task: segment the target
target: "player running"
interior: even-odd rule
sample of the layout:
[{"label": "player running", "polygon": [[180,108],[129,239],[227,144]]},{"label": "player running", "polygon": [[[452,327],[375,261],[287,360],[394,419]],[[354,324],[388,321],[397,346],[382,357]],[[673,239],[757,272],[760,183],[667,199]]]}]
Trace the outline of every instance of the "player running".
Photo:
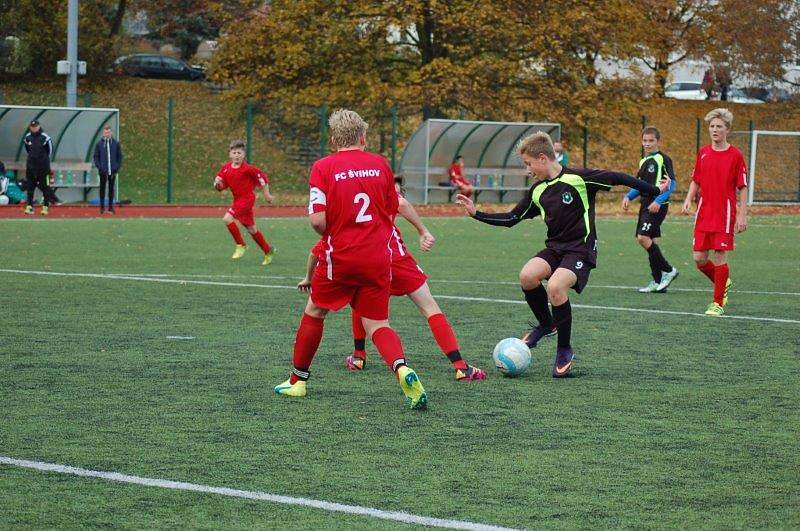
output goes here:
[{"label": "player running", "polygon": [[391,275],[391,253],[388,245],[393,235],[393,220],[398,208],[398,198],[391,169],[383,157],[365,151],[367,125],[355,111],[339,109],[329,117],[330,142],[336,152],[315,162],[310,177],[309,222],[323,240],[322,258],[313,272],[310,295],[295,339],[292,372],[289,379],[273,388],[277,394],[295,397],[305,396],[310,367],[323,335],[324,320],[329,311],[337,311],[348,303],[362,318],[363,326],[385,362],[395,374],[412,409],[425,409],[429,399],[416,373],[406,365],[402,342],[388,322]]},{"label": "player running", "polygon": [[[658,184],[665,174],[671,181],[669,189],[655,197],[642,194],[635,235],[638,242],[647,252],[649,260],[652,278],[648,285],[637,290],[642,293],[665,292],[667,288],[678,275],[678,270],[670,265],[663,255],[657,241],[661,236],[661,225],[667,215],[670,195],[674,191],[676,184],[671,158],[660,150],[660,132],[656,127],[648,126],[642,130],[642,145],[646,156],[640,160],[637,177],[653,185]],[[622,199],[622,208],[627,211],[631,201],[641,194],[638,190],[632,189]]]},{"label": "player running", "polygon": [[[548,133],[538,132],[525,137],[517,146],[517,151],[535,181],[522,199],[510,212],[493,214],[477,211],[473,202],[465,196],[459,195],[457,200],[471,217],[491,225],[511,227],[523,220],[542,215],[547,228],[546,247],[524,265],[520,273],[520,280],[525,299],[538,322],[523,338],[529,347],[534,348],[542,337],[558,334],[557,350],[552,374],[554,378],[567,377],[572,367],[574,355],[571,345],[572,314],[568,294],[570,287],[579,294],[587,284],[590,271],[596,266],[597,248],[594,208],[596,192],[609,190],[613,185],[624,185],[638,190],[644,194],[655,196],[668,189],[670,180],[668,177],[657,187],[626,174],[604,170],[566,168],[557,163],[552,141]],[[546,291],[542,283],[543,279],[548,281]],[[548,298],[552,308],[552,315],[548,304]]]},{"label": "player running", "polygon": [[[685,214],[690,213],[692,204],[699,192],[702,196],[698,203],[693,238],[693,258],[698,269],[711,280],[714,286],[713,300],[706,310],[705,315],[721,316],[728,301],[728,293],[732,285],[727,261],[727,253],[734,250],[734,235],[747,229],[747,172],[744,159],[740,150],[728,143],[727,138],[733,119],[732,113],[724,108],[716,108],[705,116],[712,143],[701,148],[698,152],[690,186],[681,211]],[[709,260],[709,250],[715,251],[713,259]],[[737,191],[739,205],[737,210]]]},{"label": "player running", "polygon": [[271,203],[275,197],[269,193],[269,180],[267,174],[258,168],[245,162],[245,143],[240,140],[235,140],[230,143],[229,152],[230,161],[221,167],[214,181],[214,187],[218,192],[230,187],[233,197],[233,203],[223,217],[223,221],[237,245],[231,258],[235,260],[239,259],[245,254],[246,248],[245,242],[235,221],[239,221],[246,229],[265,254],[261,265],[267,265],[271,263],[275,250],[266,240],[255,224],[253,209],[256,199],[254,192],[254,188],[260,188],[266,201]]},{"label": "player running", "polygon": [[[462,358],[459,345],[452,327],[431,293],[427,281],[427,276],[405,246],[399,230],[395,223],[390,241],[391,257],[391,296],[408,296],[426,319],[432,334],[444,355],[451,363],[455,371],[455,380],[465,382],[486,379],[486,373],[481,369],[470,365]],[[412,224],[418,230],[420,249],[428,252],[436,241],[428,230],[411,204],[402,196],[400,188],[400,177],[395,180],[398,194],[399,208],[398,213]],[[354,371],[363,369],[366,362],[365,340],[367,335],[357,310],[353,310],[351,315],[354,343],[354,352],[345,358],[345,365],[348,370]],[[324,241],[320,240],[309,254],[305,278],[298,283],[297,287],[302,291],[309,291],[311,284],[311,278],[319,260],[324,259]]]}]

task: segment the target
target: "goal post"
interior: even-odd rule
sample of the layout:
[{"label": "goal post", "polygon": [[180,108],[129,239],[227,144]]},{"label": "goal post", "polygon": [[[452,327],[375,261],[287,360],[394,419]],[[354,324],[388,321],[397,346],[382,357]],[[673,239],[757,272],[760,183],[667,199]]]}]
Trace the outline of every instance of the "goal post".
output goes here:
[{"label": "goal post", "polygon": [[751,131],[733,131],[729,137],[733,144],[742,150],[747,162],[749,176],[748,189],[748,204],[800,204],[800,131],[785,131],[753,130]]}]

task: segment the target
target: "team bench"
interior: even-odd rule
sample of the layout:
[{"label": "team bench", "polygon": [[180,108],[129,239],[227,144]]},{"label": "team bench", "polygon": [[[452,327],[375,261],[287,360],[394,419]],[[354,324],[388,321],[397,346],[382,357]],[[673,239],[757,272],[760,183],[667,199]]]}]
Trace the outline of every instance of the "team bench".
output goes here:
[{"label": "team bench", "polygon": [[[474,185],[474,199],[476,203],[482,192],[497,192],[500,204],[509,192],[526,192],[529,188],[529,178],[524,168],[490,168],[465,168],[465,176],[475,184],[479,177],[485,180],[479,185]],[[445,191],[448,196],[448,202],[452,202],[453,198],[459,190],[448,183],[447,181],[432,183],[427,186],[427,191]],[[438,177],[443,176],[448,180],[447,173],[448,169],[443,167],[429,167],[429,175]],[[408,189],[425,190],[425,186],[416,186],[410,184],[405,186]],[[491,177],[493,181],[493,186],[487,186],[486,182]],[[505,184],[506,180],[513,181],[514,184]]]},{"label": "team bench", "polygon": [[[89,162],[51,162],[51,169],[54,174],[51,178],[51,187],[55,190],[62,188],[66,188],[83,189],[83,196],[85,201],[91,189],[99,187],[99,176],[96,171],[93,171],[93,165]],[[15,171],[18,176],[24,175],[26,171],[26,165],[25,161],[13,161],[5,163],[6,169]]]}]

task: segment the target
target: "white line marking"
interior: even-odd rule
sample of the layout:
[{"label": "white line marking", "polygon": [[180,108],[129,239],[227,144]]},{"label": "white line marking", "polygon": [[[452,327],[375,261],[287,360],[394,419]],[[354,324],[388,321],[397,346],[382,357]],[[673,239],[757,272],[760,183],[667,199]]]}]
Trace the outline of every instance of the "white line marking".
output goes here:
[{"label": "white line marking", "polygon": [[166,339],[179,340],[192,340],[196,338],[193,336],[166,336]]},{"label": "white line marking", "polygon": [[[107,273],[112,276],[135,277],[170,278],[176,279],[183,278],[246,278],[292,280],[300,280],[304,277],[296,276],[258,275],[230,275],[208,274],[170,274],[148,273]],[[486,285],[500,285],[519,286],[519,282],[505,281],[463,280],[433,279],[428,278],[429,283],[471,284]],[[800,292],[759,291],[735,289],[733,293],[742,294],[777,295],[800,296]],[[629,290],[633,291],[638,290],[640,286],[600,285],[588,285],[585,289],[610,289]],[[670,291],[709,293],[713,292],[713,288],[702,289],[698,288],[681,288],[669,287]]]},{"label": "white line marking", "polygon": [[[22,274],[49,276],[84,277],[120,280],[140,281],[188,285],[206,285],[271,289],[279,289],[296,290],[295,286],[272,285],[232,282],[205,281],[199,280],[186,280],[106,274],[55,272],[1,269],[0,272]],[[624,307],[574,304],[572,306],[577,308],[598,309],[616,311],[678,315],[708,317],[701,313],[664,310],[658,310]],[[437,294],[436,298],[443,299],[510,304],[527,304],[523,301],[514,300],[461,296],[443,295]],[[795,324],[800,324],[800,320],[784,319],[754,316],[730,315],[721,315],[718,319],[748,320]]]},{"label": "white line marking", "polygon": [[16,459],[0,455],[0,464],[49,472],[101,479],[118,482],[145,486],[212,494],[306,507],[425,526],[470,530],[490,531],[512,529],[503,527],[465,521],[434,518],[397,511],[386,511],[378,509],[299,497],[284,496],[265,492],[243,490],[161,479],[136,476],[112,472],[97,471],[57,464]]}]

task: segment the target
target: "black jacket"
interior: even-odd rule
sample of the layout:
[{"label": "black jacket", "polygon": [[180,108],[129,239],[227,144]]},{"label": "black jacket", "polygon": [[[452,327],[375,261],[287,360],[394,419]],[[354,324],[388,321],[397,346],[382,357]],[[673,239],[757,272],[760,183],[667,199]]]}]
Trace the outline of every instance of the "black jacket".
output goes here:
[{"label": "black jacket", "polygon": [[97,143],[94,150],[93,161],[98,170],[102,174],[109,175],[118,173],[121,168],[123,157],[121,146],[119,142],[113,137],[108,140],[101,138]]},{"label": "black jacket", "polygon": [[23,140],[27,154],[26,169],[26,173],[35,173],[42,177],[50,172],[50,159],[53,149],[52,138],[41,129],[36,133],[28,132],[25,136]]}]

